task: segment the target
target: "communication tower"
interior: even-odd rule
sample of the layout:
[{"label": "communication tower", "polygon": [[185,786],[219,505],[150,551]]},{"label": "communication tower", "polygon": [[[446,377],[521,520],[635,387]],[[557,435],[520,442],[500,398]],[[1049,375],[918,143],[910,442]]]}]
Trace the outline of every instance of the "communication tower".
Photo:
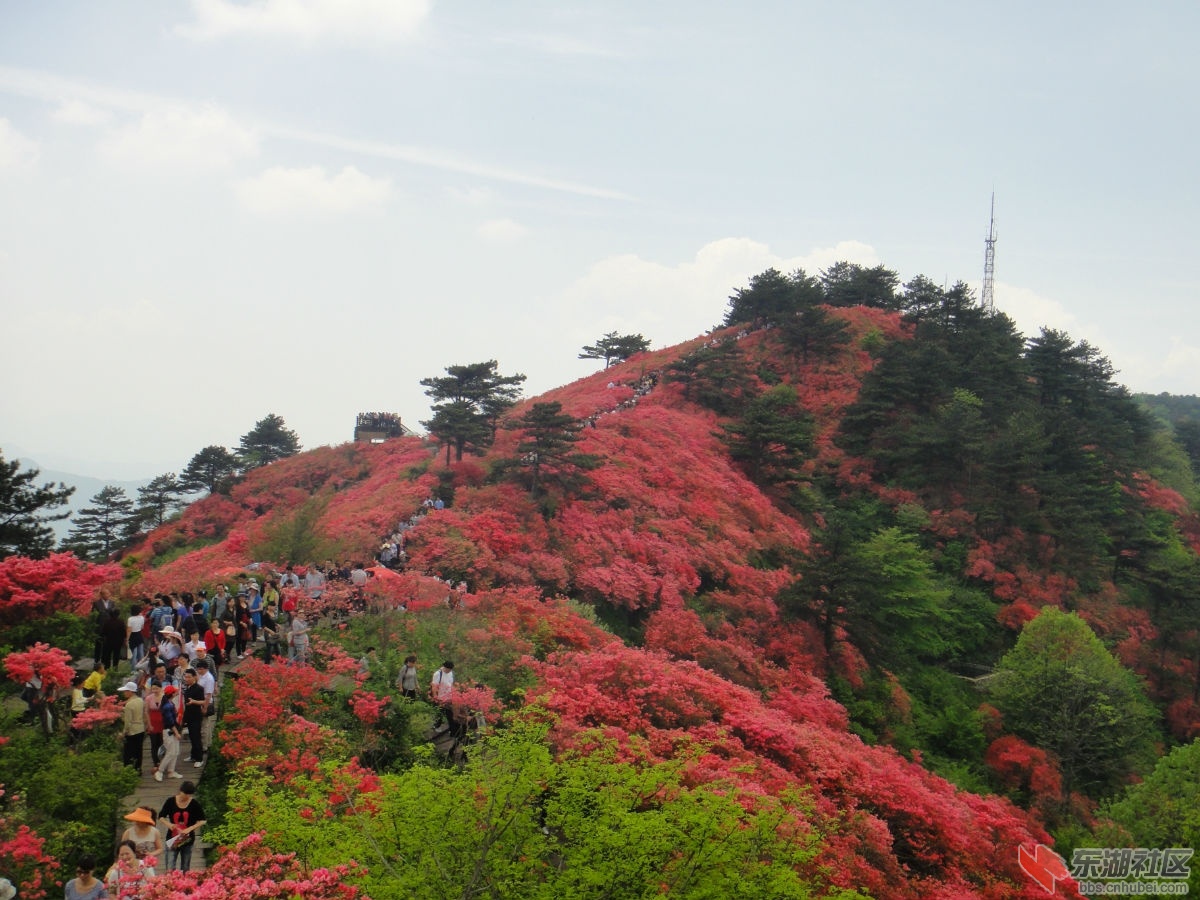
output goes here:
[{"label": "communication tower", "polygon": [[994,191],[991,198],[991,209],[988,235],[985,241],[985,259],[981,298],[981,305],[986,312],[990,313],[994,312],[994,279],[995,245],[997,238],[995,230],[994,207]]}]

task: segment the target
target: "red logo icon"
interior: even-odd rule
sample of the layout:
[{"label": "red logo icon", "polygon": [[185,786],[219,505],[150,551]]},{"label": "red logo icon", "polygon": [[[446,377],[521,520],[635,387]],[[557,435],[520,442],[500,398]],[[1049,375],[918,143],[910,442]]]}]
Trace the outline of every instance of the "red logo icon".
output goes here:
[{"label": "red logo icon", "polygon": [[1070,871],[1062,858],[1049,847],[1039,843],[1032,853],[1023,846],[1018,846],[1018,862],[1023,871],[1049,893],[1054,894],[1056,881],[1070,877]]}]

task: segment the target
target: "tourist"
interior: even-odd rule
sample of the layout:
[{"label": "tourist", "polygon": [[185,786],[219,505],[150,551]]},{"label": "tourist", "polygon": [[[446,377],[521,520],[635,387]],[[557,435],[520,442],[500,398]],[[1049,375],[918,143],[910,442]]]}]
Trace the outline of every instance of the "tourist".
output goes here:
[{"label": "tourist", "polygon": [[144,701],[138,695],[138,684],[133,681],[128,681],[119,688],[119,692],[126,697],[122,712],[123,764],[132,767],[140,776],[146,729],[145,708]]},{"label": "tourist", "polygon": [[153,808],[141,806],[123,818],[132,823],[121,836],[121,841],[127,841],[133,844],[135,852],[139,860],[145,860],[148,855],[156,860],[161,859],[165,848],[162,835],[157,825],[157,820]]},{"label": "tourist", "polygon": [[64,887],[64,900],[108,900],[109,896],[105,884],[95,877],[96,860],[92,854],[84,854],[79,857],[76,869],[77,877],[68,881]]},{"label": "tourist", "polygon": [[128,651],[131,668],[135,670],[145,654],[146,648],[142,633],[146,623],[143,604],[135,603],[130,608],[131,612],[125,623],[126,627],[125,640]]},{"label": "tourist", "polygon": [[181,731],[179,709],[177,702],[179,692],[175,685],[171,684],[163,688],[160,708],[163,724],[162,738],[163,742],[163,754],[154,774],[155,780],[161,782],[166,777],[177,779],[184,777],[175,770],[180,747]]},{"label": "tourist", "polygon": [[205,814],[198,802],[194,800],[196,789],[192,781],[184,781],[176,794],[166,800],[158,815],[159,819],[167,822],[168,836],[166,845],[168,852],[169,868],[185,871],[191,869],[191,858],[197,830],[205,824]]},{"label": "tourist", "polygon": [[405,659],[397,680],[397,685],[401,691],[403,697],[413,699],[418,698],[419,680],[416,655],[409,655]]},{"label": "tourist", "polygon": [[149,879],[155,876],[155,868],[139,859],[133,842],[125,840],[119,844],[117,858],[106,875],[105,882],[112,900],[133,900],[140,897]]},{"label": "tourist", "polygon": [[189,737],[190,747],[190,755],[183,761],[192,763],[195,768],[203,767],[204,749],[202,735],[206,703],[204,688],[199,684],[197,670],[189,668],[184,671],[183,710],[182,720]]}]

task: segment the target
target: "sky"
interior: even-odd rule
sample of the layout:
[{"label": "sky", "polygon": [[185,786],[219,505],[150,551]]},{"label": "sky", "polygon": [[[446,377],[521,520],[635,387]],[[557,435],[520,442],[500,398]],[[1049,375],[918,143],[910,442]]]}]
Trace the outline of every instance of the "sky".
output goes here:
[{"label": "sky", "polygon": [[768,267],[817,273],[840,259],[979,288],[993,192],[996,218],[995,301],[1028,337],[1056,327],[1101,349],[1131,391],[1200,394],[1200,275],[1196,271],[1200,5],[1191,0],[1134,3],[774,2],[505,0],[61,0],[51,3],[0,0],[0,449],[50,468],[102,478],[145,478],[183,468],[194,453],[212,443],[232,448],[267,413],[281,415],[307,448],[350,440],[358,411],[394,411],[415,428],[430,412],[420,381],[453,365],[496,359],[503,374],[525,373],[530,397],[594,372],[598,364],[576,356],[608,331],[643,334],[656,349],[694,338],[721,322],[730,294]]}]

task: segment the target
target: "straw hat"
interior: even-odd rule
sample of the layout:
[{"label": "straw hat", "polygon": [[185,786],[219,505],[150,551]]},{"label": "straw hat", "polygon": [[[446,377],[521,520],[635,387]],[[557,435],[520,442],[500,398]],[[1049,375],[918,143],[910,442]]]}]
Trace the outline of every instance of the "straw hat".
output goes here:
[{"label": "straw hat", "polygon": [[153,815],[147,810],[143,808],[139,808],[124,816],[125,819],[132,822],[149,825],[156,825],[156,821]]}]

